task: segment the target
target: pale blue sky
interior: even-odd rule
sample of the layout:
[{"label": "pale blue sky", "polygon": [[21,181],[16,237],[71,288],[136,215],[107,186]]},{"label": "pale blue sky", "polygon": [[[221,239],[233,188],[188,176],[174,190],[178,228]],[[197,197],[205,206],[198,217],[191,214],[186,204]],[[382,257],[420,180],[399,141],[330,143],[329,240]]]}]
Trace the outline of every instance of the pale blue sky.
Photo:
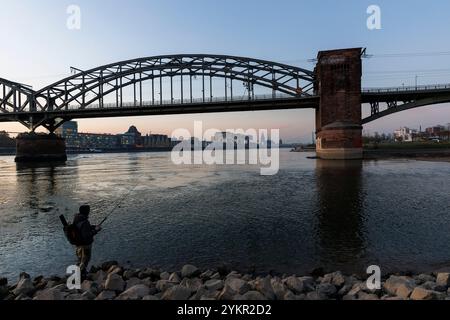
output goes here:
[{"label": "pale blue sky", "polygon": [[[307,60],[315,57],[319,50],[352,47],[366,47],[369,54],[375,54],[373,58],[364,60],[364,86],[414,85],[416,73],[419,83],[450,83],[450,54],[413,57],[410,53],[450,52],[449,34],[450,30],[450,2],[446,0],[422,1],[334,0],[322,1],[280,0],[276,1],[246,0],[208,1],[204,0],[126,1],[74,0],[70,1],[42,0],[0,0],[0,38],[2,42],[0,53],[0,76],[32,85],[37,89],[69,74],[69,65],[85,69],[112,62],[139,57],[175,53],[212,53],[245,56],[276,61],[313,69],[313,64]],[[280,128],[282,139],[309,141],[314,127],[314,115],[312,109],[242,113],[83,120],[79,121],[81,130],[93,132],[123,132],[133,123],[143,132],[162,132],[170,134],[173,129],[180,127],[191,128],[194,120],[204,120],[206,126],[220,129],[235,128]],[[402,125],[415,127],[450,123],[450,107],[446,105],[422,108],[397,114],[370,124],[365,129],[371,131],[391,131]],[[372,4],[380,5],[382,14],[382,30],[369,31],[366,26],[367,7]],[[67,8],[71,3],[81,7],[81,31],[71,31],[66,28]],[[0,123],[0,130],[23,131],[21,125]],[[400,58],[378,56],[375,55],[408,53]]]}]

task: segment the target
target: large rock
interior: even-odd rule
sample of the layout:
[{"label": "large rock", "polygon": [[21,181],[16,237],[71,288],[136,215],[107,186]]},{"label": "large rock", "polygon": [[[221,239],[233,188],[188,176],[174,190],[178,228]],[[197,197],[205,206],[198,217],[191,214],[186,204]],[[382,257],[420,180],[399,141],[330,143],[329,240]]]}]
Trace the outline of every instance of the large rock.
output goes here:
[{"label": "large rock", "polygon": [[15,299],[13,298],[10,300],[20,301],[29,300],[33,300],[30,297],[24,294],[20,294],[19,296],[15,297]]},{"label": "large rock", "polygon": [[442,286],[446,287],[450,286],[450,273],[438,273],[436,279],[436,283],[438,286]]},{"label": "large rock", "polygon": [[179,284],[181,280],[177,273],[175,272],[170,275],[168,280],[173,283],[175,283]]},{"label": "large rock", "polygon": [[169,280],[170,274],[167,272],[162,272],[160,275],[160,279],[163,280]]},{"label": "large rock", "polygon": [[236,271],[232,271],[226,275],[226,278],[241,278],[242,276],[241,274]]},{"label": "large rock", "polygon": [[143,284],[144,284],[142,280],[136,277],[134,277],[130,278],[130,279],[126,281],[126,285],[125,290],[127,290],[136,285]]},{"label": "large rock", "polygon": [[321,282],[323,284],[331,284],[335,286],[340,287],[344,285],[346,281],[346,279],[343,274],[339,271],[333,273],[325,274]]},{"label": "large rock", "polygon": [[142,300],[151,300],[155,301],[160,300],[159,298],[153,295],[148,295],[144,297],[143,296]]},{"label": "large rock", "polygon": [[267,298],[261,293],[257,291],[249,291],[242,295],[242,300],[257,300],[255,301],[262,300],[267,300]]},{"label": "large rock", "polygon": [[216,290],[209,290],[204,287],[202,287],[196,292],[194,294],[190,299],[191,300],[200,300],[204,299],[211,300],[216,300],[218,297],[220,293],[220,291]]},{"label": "large rock", "polygon": [[203,282],[198,278],[185,278],[181,281],[180,285],[181,285],[191,290],[192,293],[197,291],[203,286]]},{"label": "large rock", "polygon": [[306,294],[295,295],[290,291],[288,290],[283,298],[279,300],[306,300]]},{"label": "large rock", "polygon": [[431,275],[427,274],[420,274],[415,277],[416,281],[418,284],[422,284],[426,282],[435,282],[436,278]]},{"label": "large rock", "polygon": [[430,281],[428,281],[424,283],[420,286],[428,290],[442,292],[446,292],[447,290],[447,286],[438,285],[437,283]]},{"label": "large rock", "polygon": [[21,295],[19,294],[30,295],[35,290],[34,286],[30,278],[28,277],[21,277],[16,287],[13,291],[13,294],[17,296]]},{"label": "large rock", "polygon": [[304,286],[302,281],[298,278],[294,276],[290,276],[283,281],[287,288],[293,291],[294,293],[299,294],[303,293],[304,289]]},{"label": "large rock", "polygon": [[327,300],[328,298],[327,296],[317,291],[312,291],[314,292],[308,292],[306,296],[306,300]]},{"label": "large rock", "polygon": [[221,280],[212,279],[206,281],[205,284],[206,289],[210,291],[214,291],[223,289],[224,285],[224,282]]},{"label": "large rock", "polygon": [[87,291],[82,294],[83,300],[94,300],[96,298],[96,294],[94,294],[94,293],[90,291]]},{"label": "large rock", "polygon": [[118,264],[118,262],[116,261],[106,261],[108,262],[104,262],[101,266],[101,269],[103,269],[103,271],[107,271],[108,270],[113,266],[117,266]]},{"label": "large rock", "polygon": [[175,285],[164,292],[162,298],[164,300],[188,300],[192,293],[191,290],[183,286],[179,285]]},{"label": "large rock", "polygon": [[205,281],[208,280],[212,279],[211,278],[214,274],[215,273],[211,270],[206,270],[205,272],[201,273],[199,277],[201,277],[199,278]]},{"label": "large rock", "polygon": [[161,292],[163,292],[172,287],[176,284],[168,280],[160,280],[156,282],[156,288]]},{"label": "large rock", "polygon": [[[357,282],[355,283],[354,283],[350,290],[346,293],[346,295],[353,296],[357,296],[359,292],[364,291],[362,292],[367,292],[369,291],[365,282]],[[342,289],[346,287],[346,285],[344,285],[344,287],[340,289]]]},{"label": "large rock", "polygon": [[398,296],[404,299],[407,299],[415,288],[416,284],[414,280],[408,277],[400,276],[396,276],[392,275],[386,281],[383,285],[383,287],[387,293],[392,294],[390,295]]},{"label": "large rock", "polygon": [[34,300],[46,300],[50,301],[59,300],[63,300],[65,296],[66,295],[62,292],[60,286],[56,287],[37,292],[37,293],[33,299]]},{"label": "large rock", "polygon": [[133,278],[136,278],[138,275],[140,273],[135,270],[128,269],[123,272],[123,277],[125,280],[129,280]]},{"label": "large rock", "polygon": [[104,270],[100,270],[93,274],[92,276],[92,280],[98,283],[100,283],[104,281],[106,279],[107,275]]},{"label": "large rock", "polygon": [[183,266],[182,270],[181,271],[181,276],[184,278],[190,278],[199,276],[201,273],[201,272],[197,267],[188,264],[188,265]]},{"label": "large rock", "polygon": [[91,300],[86,297],[87,296],[83,296],[83,294],[79,293],[73,293],[68,295],[63,299],[66,300],[77,300],[75,301],[89,300]]},{"label": "large rock", "polygon": [[285,295],[289,292],[290,292],[286,287],[281,281],[279,278],[273,278],[275,279],[271,279],[271,284],[275,295],[277,300],[284,300]]},{"label": "large rock", "polygon": [[115,291],[107,290],[103,291],[94,299],[97,300],[113,300],[116,296],[116,295]]},{"label": "large rock", "polygon": [[275,300],[276,295],[274,291],[269,277],[266,277],[262,279],[257,279],[255,282],[255,289],[259,292],[266,298],[270,300]]},{"label": "large rock", "polygon": [[98,271],[92,275],[92,280],[98,283],[101,283],[106,280],[107,275],[105,271],[101,270]]},{"label": "large rock", "polygon": [[221,279],[221,276],[219,272],[217,272],[213,274],[210,278],[211,279],[217,279],[215,280],[220,279]]},{"label": "large rock", "polygon": [[233,277],[229,277],[231,278],[227,278],[225,282],[225,285],[231,288],[232,290],[241,295],[245,294],[246,292],[251,290],[251,288],[249,284],[245,281],[241,279]]},{"label": "large rock", "polygon": [[351,289],[352,289],[354,284],[347,284],[349,283],[342,285],[342,288],[340,288],[337,294],[342,297],[347,295]]},{"label": "large rock", "polygon": [[365,291],[360,291],[358,294],[358,299],[361,300],[379,300],[379,298],[376,294],[372,294],[364,292]]},{"label": "large rock", "polygon": [[111,268],[107,271],[108,275],[112,274],[116,274],[121,275],[123,274],[123,268],[119,266],[111,266]]},{"label": "large rock", "polygon": [[90,281],[88,280],[84,280],[81,285],[81,290],[84,292],[89,291],[95,294],[99,293],[100,289],[99,290],[99,286],[97,282]]},{"label": "large rock", "polygon": [[119,300],[137,300],[141,299],[146,296],[149,295],[149,289],[146,285],[139,284],[132,287],[125,291],[116,298]]},{"label": "large rock", "polygon": [[225,285],[218,297],[219,300],[232,300],[237,294],[237,292],[231,288],[228,284],[225,284]]},{"label": "large rock", "polygon": [[332,284],[330,283],[322,283],[317,286],[316,290],[320,295],[324,295],[331,298],[332,297],[333,297],[336,295],[337,291],[336,287]]},{"label": "large rock", "polygon": [[436,299],[437,295],[436,296],[437,293],[433,291],[420,287],[415,287],[410,297],[413,300],[431,300]]},{"label": "large rock", "polygon": [[303,290],[306,291],[314,291],[315,289],[316,284],[314,278],[310,276],[305,276],[301,277],[298,277],[298,279],[302,282],[303,286]]},{"label": "large rock", "polygon": [[125,286],[125,282],[119,274],[113,273],[114,274],[109,274],[106,280],[105,287],[106,290],[120,292],[124,290]]},{"label": "large rock", "polygon": [[160,279],[160,275],[161,273],[159,269],[150,268],[146,268],[146,269],[139,273],[138,277],[142,279],[145,278],[151,278],[154,280]]}]

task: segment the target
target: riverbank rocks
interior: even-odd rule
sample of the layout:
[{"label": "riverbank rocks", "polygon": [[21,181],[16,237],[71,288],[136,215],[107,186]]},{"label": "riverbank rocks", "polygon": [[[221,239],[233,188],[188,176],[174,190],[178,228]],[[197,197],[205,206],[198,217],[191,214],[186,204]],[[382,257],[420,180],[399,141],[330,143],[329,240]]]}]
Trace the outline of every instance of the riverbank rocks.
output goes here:
[{"label": "riverbank rocks", "polygon": [[251,290],[251,287],[249,283],[239,278],[234,277],[230,277],[226,279],[225,284],[227,286],[238,294],[242,295]]},{"label": "riverbank rocks", "polygon": [[289,289],[295,293],[299,294],[303,292],[304,288],[303,281],[301,281],[298,277],[294,276],[290,276],[284,280],[284,283],[287,287]]},{"label": "riverbank rocks", "polygon": [[440,300],[445,298],[445,294],[438,292],[426,289],[422,287],[416,287],[411,294],[411,300]]},{"label": "riverbank rocks", "polygon": [[388,279],[384,284],[383,288],[391,295],[400,297],[404,299],[408,298],[414,289],[416,285],[415,281],[412,278],[404,276],[397,276],[391,275]]},{"label": "riverbank rocks", "polygon": [[264,277],[266,278],[258,279],[256,280],[254,285],[256,290],[263,295],[266,299],[271,300],[275,300],[276,296],[274,291],[269,277]]},{"label": "riverbank rocks", "polygon": [[208,280],[205,282],[205,286],[207,290],[212,291],[220,290],[224,287],[224,283],[222,280],[210,279],[212,280]]},{"label": "riverbank rocks", "polygon": [[150,290],[148,286],[140,284],[139,284],[130,288],[124,292],[120,294],[117,298],[117,300],[139,300],[148,295],[149,295]]},{"label": "riverbank rocks", "polygon": [[192,293],[191,290],[185,287],[180,285],[176,285],[176,286],[171,287],[165,291],[161,298],[164,300],[188,300]]},{"label": "riverbank rocks", "polygon": [[123,291],[125,287],[125,282],[120,275],[116,273],[111,273],[113,274],[109,274],[106,280],[105,287],[106,290],[114,291],[119,292]]},{"label": "riverbank rocks", "polygon": [[310,276],[287,275],[279,276],[273,274],[257,275],[228,270],[202,270],[192,265],[185,265],[180,271],[170,272],[150,267],[139,269],[121,266],[113,261],[94,267],[83,282],[79,290],[69,290],[66,285],[67,276],[36,277],[32,279],[27,273],[21,273],[17,283],[10,286],[7,278],[0,278],[0,299],[9,300],[230,300],[396,300],[450,300],[450,274],[442,272],[425,274],[388,275],[384,278],[380,289],[368,289],[366,279],[355,275],[346,275],[338,271],[330,273],[321,272]]},{"label": "riverbank rocks", "polygon": [[13,291],[12,293],[16,296],[18,296],[22,294],[24,295],[28,295],[32,293],[35,289],[33,283],[28,275],[24,275],[22,274],[18,283],[16,287]]},{"label": "riverbank rocks", "polygon": [[182,278],[190,278],[199,276],[201,273],[201,271],[196,267],[192,265],[186,265],[182,267],[181,274]]},{"label": "riverbank rocks", "polygon": [[436,279],[436,284],[439,286],[448,287],[450,284],[450,273],[438,273]]},{"label": "riverbank rocks", "polygon": [[46,289],[42,291],[39,291],[33,299],[34,300],[45,300],[50,301],[59,300],[63,300],[64,298],[67,294],[64,294],[62,290],[66,289],[63,287],[58,286],[50,289]]}]

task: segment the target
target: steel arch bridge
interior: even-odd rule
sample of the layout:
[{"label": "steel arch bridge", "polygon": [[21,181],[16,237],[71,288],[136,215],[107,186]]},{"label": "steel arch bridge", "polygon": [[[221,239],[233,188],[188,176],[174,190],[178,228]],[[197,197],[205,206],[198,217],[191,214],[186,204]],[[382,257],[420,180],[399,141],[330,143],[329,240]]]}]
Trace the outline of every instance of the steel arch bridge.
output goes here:
[{"label": "steel arch bridge", "polygon": [[[230,111],[246,110],[254,104],[256,110],[289,107],[293,107],[298,101],[303,99],[308,103],[313,103],[314,73],[308,70],[275,62],[242,57],[219,55],[188,54],[157,56],[124,61],[99,67],[86,71],[79,70],[76,74],[50,85],[38,91],[33,91],[30,87],[0,78],[0,121],[18,121],[33,130],[42,125],[52,132],[63,122],[73,118],[178,113]],[[214,97],[213,78],[221,78],[223,97],[218,98]],[[234,93],[233,86],[237,80],[244,85],[247,93],[245,97],[237,97]],[[132,88],[133,103],[125,102],[123,98],[123,89]],[[200,97],[195,97],[193,82],[201,78]],[[255,94],[255,85],[269,90],[269,94],[262,96]],[[114,95],[114,103],[105,103],[104,96]],[[144,85],[150,87],[148,101],[144,96]],[[169,90],[170,100],[163,100],[164,89]],[[181,94],[178,99],[173,98],[175,89]],[[174,87],[174,79],[178,79],[178,88]],[[170,83],[162,83],[164,78]]]},{"label": "steel arch bridge", "polygon": [[[42,126],[52,132],[64,122],[72,119],[129,116],[244,111],[308,108],[318,108],[320,103],[315,72],[297,67],[275,62],[236,56],[197,54],[178,54],[157,56],[124,61],[106,65],[85,71],[75,69],[75,74],[37,91],[26,85],[0,78],[0,122],[11,121],[18,121],[32,130]],[[450,102],[450,85],[371,89],[361,90],[361,103],[370,105],[372,114],[361,121],[364,124],[396,112],[428,105]],[[245,95],[235,94],[240,83],[245,89]],[[124,90],[130,90],[131,101],[124,101]],[[266,94],[257,94],[255,87],[263,90]],[[380,108],[385,103],[385,109]]]}]

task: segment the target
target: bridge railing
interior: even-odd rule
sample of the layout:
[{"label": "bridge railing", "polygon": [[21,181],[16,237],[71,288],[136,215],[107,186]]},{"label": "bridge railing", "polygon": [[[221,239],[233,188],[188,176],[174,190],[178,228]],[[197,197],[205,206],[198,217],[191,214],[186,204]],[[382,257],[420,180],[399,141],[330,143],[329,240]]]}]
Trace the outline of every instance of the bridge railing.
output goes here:
[{"label": "bridge railing", "polygon": [[[198,104],[205,103],[205,104],[218,102],[223,103],[230,103],[242,101],[255,101],[279,99],[283,99],[296,98],[293,96],[288,94],[278,93],[275,94],[265,94],[253,95],[249,97],[248,95],[243,96],[223,97],[205,97],[205,99],[201,98],[186,99],[180,100],[182,99],[153,100],[155,101],[142,101],[141,105],[139,101],[131,102],[124,102],[118,105],[116,102],[112,103],[104,103],[101,107],[98,103],[96,104],[90,104],[83,109],[102,109],[125,108],[135,108],[153,106],[166,106],[177,105],[175,106]],[[64,109],[71,111],[80,110],[80,105],[69,105],[67,109]]]},{"label": "bridge railing", "polygon": [[361,93],[383,93],[402,92],[423,91],[437,90],[441,90],[450,89],[450,84],[437,84],[433,85],[425,85],[409,86],[393,87],[371,88],[364,88]]}]

